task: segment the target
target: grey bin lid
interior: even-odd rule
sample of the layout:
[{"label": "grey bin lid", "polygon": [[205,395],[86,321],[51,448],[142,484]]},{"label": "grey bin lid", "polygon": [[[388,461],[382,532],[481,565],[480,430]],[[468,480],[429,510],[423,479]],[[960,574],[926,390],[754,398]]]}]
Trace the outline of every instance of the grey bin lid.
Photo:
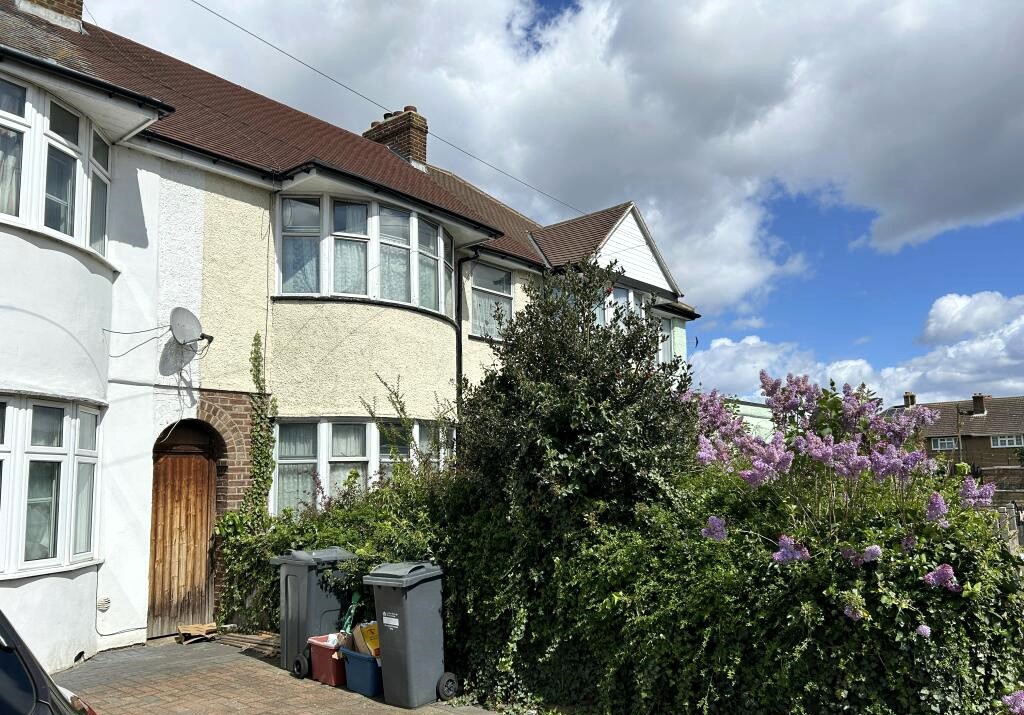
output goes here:
[{"label": "grey bin lid", "polygon": [[421,582],[440,578],[443,574],[441,567],[430,562],[415,562],[386,563],[379,566],[363,577],[363,584],[368,585],[402,588],[409,588]]},{"label": "grey bin lid", "polygon": [[294,564],[301,564],[318,567],[328,567],[339,562],[357,558],[354,554],[340,547],[335,546],[310,552],[302,550],[290,550],[279,556],[270,559],[271,565]]}]

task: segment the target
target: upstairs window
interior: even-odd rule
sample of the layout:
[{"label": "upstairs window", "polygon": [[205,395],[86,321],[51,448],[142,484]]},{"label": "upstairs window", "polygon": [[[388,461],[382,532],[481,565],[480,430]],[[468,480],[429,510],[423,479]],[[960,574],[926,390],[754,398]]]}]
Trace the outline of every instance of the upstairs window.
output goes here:
[{"label": "upstairs window", "polygon": [[494,339],[498,337],[498,314],[504,320],[508,320],[512,313],[513,302],[512,297],[512,272],[478,262],[473,269],[472,308],[472,335]]},{"label": "upstairs window", "polygon": [[90,166],[91,174],[91,190],[89,240],[89,247],[104,256],[106,250],[108,189],[110,180],[109,169],[109,146],[95,130],[92,135],[92,150]]},{"label": "upstairs window", "polygon": [[421,219],[418,223],[418,273],[419,305],[434,310],[439,310],[439,288],[439,244],[440,232],[438,226]]},{"label": "upstairs window", "polygon": [[411,302],[410,269],[410,213],[399,209],[380,207],[380,293],[382,298],[403,302]]},{"label": "upstairs window", "polygon": [[990,444],[992,448],[1017,448],[1024,447],[1024,434],[1018,434],[1014,435],[994,435],[990,437]]},{"label": "upstairs window", "polygon": [[659,352],[659,362],[663,364],[670,363],[673,359],[674,355],[673,348],[673,321],[668,318],[661,318],[660,323],[661,340]]},{"label": "upstairs window", "polygon": [[79,166],[80,118],[56,102],[50,101],[48,127],[51,139],[47,151],[44,220],[45,226],[70,236],[75,234],[76,182]]},{"label": "upstairs window", "polygon": [[320,256],[320,199],[287,198],[282,200],[282,292],[287,293],[319,293]]},{"label": "upstairs window", "polygon": [[21,213],[21,183],[25,133],[29,128],[26,120],[26,88],[0,78],[0,213],[18,217]]},{"label": "upstairs window", "polygon": [[368,220],[368,208],[366,204],[338,201],[333,202],[334,265],[334,292],[342,294],[367,295],[367,260],[369,239]]}]

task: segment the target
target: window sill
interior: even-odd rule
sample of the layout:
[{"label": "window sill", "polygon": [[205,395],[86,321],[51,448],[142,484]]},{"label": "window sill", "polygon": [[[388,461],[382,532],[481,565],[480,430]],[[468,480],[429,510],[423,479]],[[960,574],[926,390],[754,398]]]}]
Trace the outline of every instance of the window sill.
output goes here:
[{"label": "window sill", "polygon": [[104,563],[104,559],[95,559],[81,561],[66,565],[42,567],[34,569],[24,569],[8,573],[0,573],[0,581],[5,581],[27,579],[54,574],[80,570],[92,567],[96,567]]},{"label": "window sill", "polygon": [[78,253],[91,259],[110,270],[116,275],[121,272],[119,268],[104,256],[97,253],[91,249],[74,242],[71,238],[47,228],[34,227],[0,214],[0,225],[12,228],[25,233],[54,242],[72,249]]},{"label": "window sill", "polygon": [[503,341],[499,338],[490,337],[472,334],[468,334],[468,339],[472,341],[486,343],[490,345],[498,344]]},{"label": "window sill", "polygon": [[455,320],[442,313],[418,306],[400,302],[373,298],[354,296],[308,294],[279,294],[271,297],[272,302],[312,302],[335,303],[352,303],[386,307],[409,311],[433,318],[448,324],[455,329]]}]

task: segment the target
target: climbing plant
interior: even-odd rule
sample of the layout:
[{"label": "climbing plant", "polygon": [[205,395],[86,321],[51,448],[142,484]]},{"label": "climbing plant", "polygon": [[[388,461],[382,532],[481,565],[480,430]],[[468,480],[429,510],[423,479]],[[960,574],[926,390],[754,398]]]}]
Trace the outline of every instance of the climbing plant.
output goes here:
[{"label": "climbing plant", "polygon": [[273,455],[275,443],[274,430],[273,426],[277,411],[276,400],[267,392],[265,373],[265,361],[263,353],[261,336],[259,332],[254,335],[250,356],[250,368],[255,391],[249,395],[251,409],[250,446],[251,467],[250,472],[251,482],[243,497],[241,511],[252,514],[267,514],[269,493],[272,485],[275,463]]}]

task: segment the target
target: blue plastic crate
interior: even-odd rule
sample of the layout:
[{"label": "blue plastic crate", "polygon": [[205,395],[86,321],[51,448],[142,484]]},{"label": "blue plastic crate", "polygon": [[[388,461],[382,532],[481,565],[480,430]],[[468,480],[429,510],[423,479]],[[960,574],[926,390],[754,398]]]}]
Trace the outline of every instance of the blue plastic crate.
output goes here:
[{"label": "blue plastic crate", "polygon": [[368,697],[380,697],[383,692],[381,669],[375,657],[359,653],[342,647],[338,649],[345,661],[346,684],[347,688]]}]

